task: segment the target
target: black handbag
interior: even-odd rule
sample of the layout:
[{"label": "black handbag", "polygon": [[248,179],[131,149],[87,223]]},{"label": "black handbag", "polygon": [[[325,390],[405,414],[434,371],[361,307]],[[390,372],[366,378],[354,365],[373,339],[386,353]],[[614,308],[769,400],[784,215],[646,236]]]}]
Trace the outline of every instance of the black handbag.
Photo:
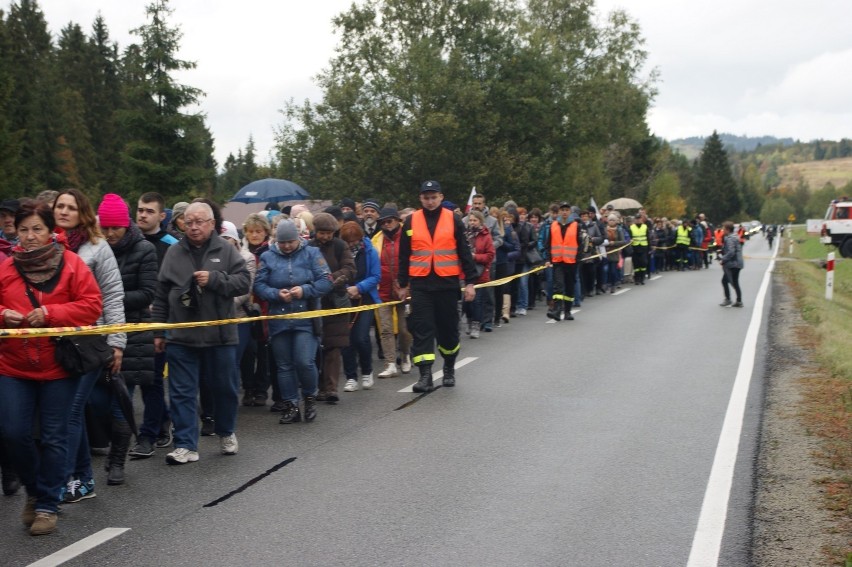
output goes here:
[{"label": "black handbag", "polygon": [[536,247],[532,247],[525,250],[526,263],[532,266],[535,266],[544,262],[543,258]]},{"label": "black handbag", "polygon": [[[107,343],[105,336],[101,335],[73,335],[56,337],[52,338],[55,348],[55,358],[58,364],[66,370],[70,376],[75,377],[95,370],[102,369],[111,364],[114,358],[113,349]],[[28,286],[25,286],[27,295],[34,308],[41,308],[40,304]]]}]

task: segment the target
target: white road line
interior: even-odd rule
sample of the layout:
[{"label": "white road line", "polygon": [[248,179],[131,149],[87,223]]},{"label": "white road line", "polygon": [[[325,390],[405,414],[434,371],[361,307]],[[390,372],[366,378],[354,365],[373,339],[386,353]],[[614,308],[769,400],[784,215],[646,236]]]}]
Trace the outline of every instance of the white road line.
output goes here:
[{"label": "white road line", "polygon": [[655,275],[649,278],[651,281],[660,279],[664,276],[660,275]]},{"label": "white road line", "polygon": [[52,567],[60,565],[130,530],[130,528],[106,528],[29,565],[29,567]]},{"label": "white road line", "polygon": [[717,447],[689,557],[687,567],[713,567],[717,566],[724,531],[733,476],[740,439],[746,402],[755,361],[757,341],[761,325],[765,298],[775,262],[776,249],[766,270],[757,294],[751,319],[746,335],[736,376]]},{"label": "white road line", "polygon": [[610,295],[620,295],[630,291],[632,289],[630,288],[624,288],[622,289],[617,291],[613,294]]},{"label": "white road line", "polygon": [[[455,367],[457,369],[466,365],[478,359],[478,357],[466,357],[456,362]],[[440,380],[443,376],[443,370],[438,371],[433,373],[433,380]],[[414,384],[412,384],[398,391],[400,393],[412,393],[413,389],[412,388]]]}]

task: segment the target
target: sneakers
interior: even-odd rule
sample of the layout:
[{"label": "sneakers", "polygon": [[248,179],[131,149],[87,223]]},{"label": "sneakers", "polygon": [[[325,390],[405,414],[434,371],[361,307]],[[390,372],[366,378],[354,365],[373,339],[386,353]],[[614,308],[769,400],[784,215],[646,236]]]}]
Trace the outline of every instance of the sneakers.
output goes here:
[{"label": "sneakers", "polygon": [[177,448],[166,455],[166,460],[167,464],[174,465],[180,465],[199,461],[199,456],[197,452],[186,448]]},{"label": "sneakers", "polygon": [[304,418],[305,422],[311,422],[317,417],[316,401],[315,397],[311,396],[305,396],[304,401]]},{"label": "sneakers", "polygon": [[366,374],[361,376],[361,386],[363,389],[368,390],[372,388],[374,384],[374,379],[372,371],[370,374]]},{"label": "sneakers", "polygon": [[732,305],[732,303],[730,299],[726,298],[723,302],[719,304],[722,307],[727,307]]},{"label": "sneakers", "polygon": [[223,455],[233,455],[237,454],[238,450],[238,444],[236,436],[233,432],[231,435],[225,436],[220,437],[220,450]]},{"label": "sneakers", "polygon": [[402,358],[401,365],[401,370],[404,375],[410,373],[412,366],[411,362],[411,358],[409,354],[407,354]]},{"label": "sneakers", "polygon": [[518,308],[516,311],[516,315],[519,316],[526,316],[527,314],[527,309],[525,308]]},{"label": "sneakers", "polygon": [[395,363],[387,363],[384,370],[378,374],[378,378],[383,379],[387,378],[391,378],[399,374],[397,367]]},{"label": "sneakers", "polygon": [[470,337],[472,339],[476,339],[480,338],[480,330],[478,325],[471,330]]},{"label": "sneakers", "polygon": [[167,448],[171,446],[173,442],[173,433],[174,429],[171,421],[168,421],[163,427],[154,445],[155,449],[162,449]]},{"label": "sneakers", "polygon": [[145,438],[139,438],[133,448],[129,451],[129,457],[137,459],[147,458],[153,456],[155,451],[151,441]]},{"label": "sneakers", "polygon": [[200,434],[202,436],[211,436],[215,435],[215,423],[213,417],[204,417],[201,419],[202,423]]},{"label": "sneakers", "polygon": [[732,307],[738,308],[742,308],[743,307],[743,303],[740,301],[735,301],[737,302],[733,303]]},{"label": "sneakers", "polygon": [[358,390],[358,383],[356,379],[347,379],[347,380],[344,387],[344,392],[353,392]]},{"label": "sneakers", "polygon": [[66,490],[63,500],[64,503],[75,503],[85,499],[88,499],[96,497],[95,488],[95,483],[93,479],[84,483],[78,479],[73,479],[67,483]]},{"label": "sneakers", "polygon": [[56,530],[57,519],[57,515],[58,514],[44,511],[35,511],[34,520],[30,527],[30,534],[34,536],[49,534]]}]

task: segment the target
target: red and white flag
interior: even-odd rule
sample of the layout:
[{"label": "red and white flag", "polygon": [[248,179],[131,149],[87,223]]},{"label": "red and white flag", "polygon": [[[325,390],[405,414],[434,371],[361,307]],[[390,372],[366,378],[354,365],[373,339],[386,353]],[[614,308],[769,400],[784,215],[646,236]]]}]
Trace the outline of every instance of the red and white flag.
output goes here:
[{"label": "red and white flag", "polygon": [[469,213],[472,207],[472,202],[475,195],[476,194],[476,190],[475,186],[473,186],[470,193],[465,209],[465,214]]}]

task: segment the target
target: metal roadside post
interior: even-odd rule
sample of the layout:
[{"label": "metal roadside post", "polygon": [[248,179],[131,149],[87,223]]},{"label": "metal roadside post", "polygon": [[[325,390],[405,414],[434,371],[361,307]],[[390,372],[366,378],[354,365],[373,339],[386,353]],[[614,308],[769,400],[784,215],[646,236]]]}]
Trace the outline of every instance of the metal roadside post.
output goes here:
[{"label": "metal roadside post", "polygon": [[835,258],[834,252],[830,252],[832,253],[828,253],[826,267],[826,283],[825,298],[830,301],[833,299],[834,268]]}]

